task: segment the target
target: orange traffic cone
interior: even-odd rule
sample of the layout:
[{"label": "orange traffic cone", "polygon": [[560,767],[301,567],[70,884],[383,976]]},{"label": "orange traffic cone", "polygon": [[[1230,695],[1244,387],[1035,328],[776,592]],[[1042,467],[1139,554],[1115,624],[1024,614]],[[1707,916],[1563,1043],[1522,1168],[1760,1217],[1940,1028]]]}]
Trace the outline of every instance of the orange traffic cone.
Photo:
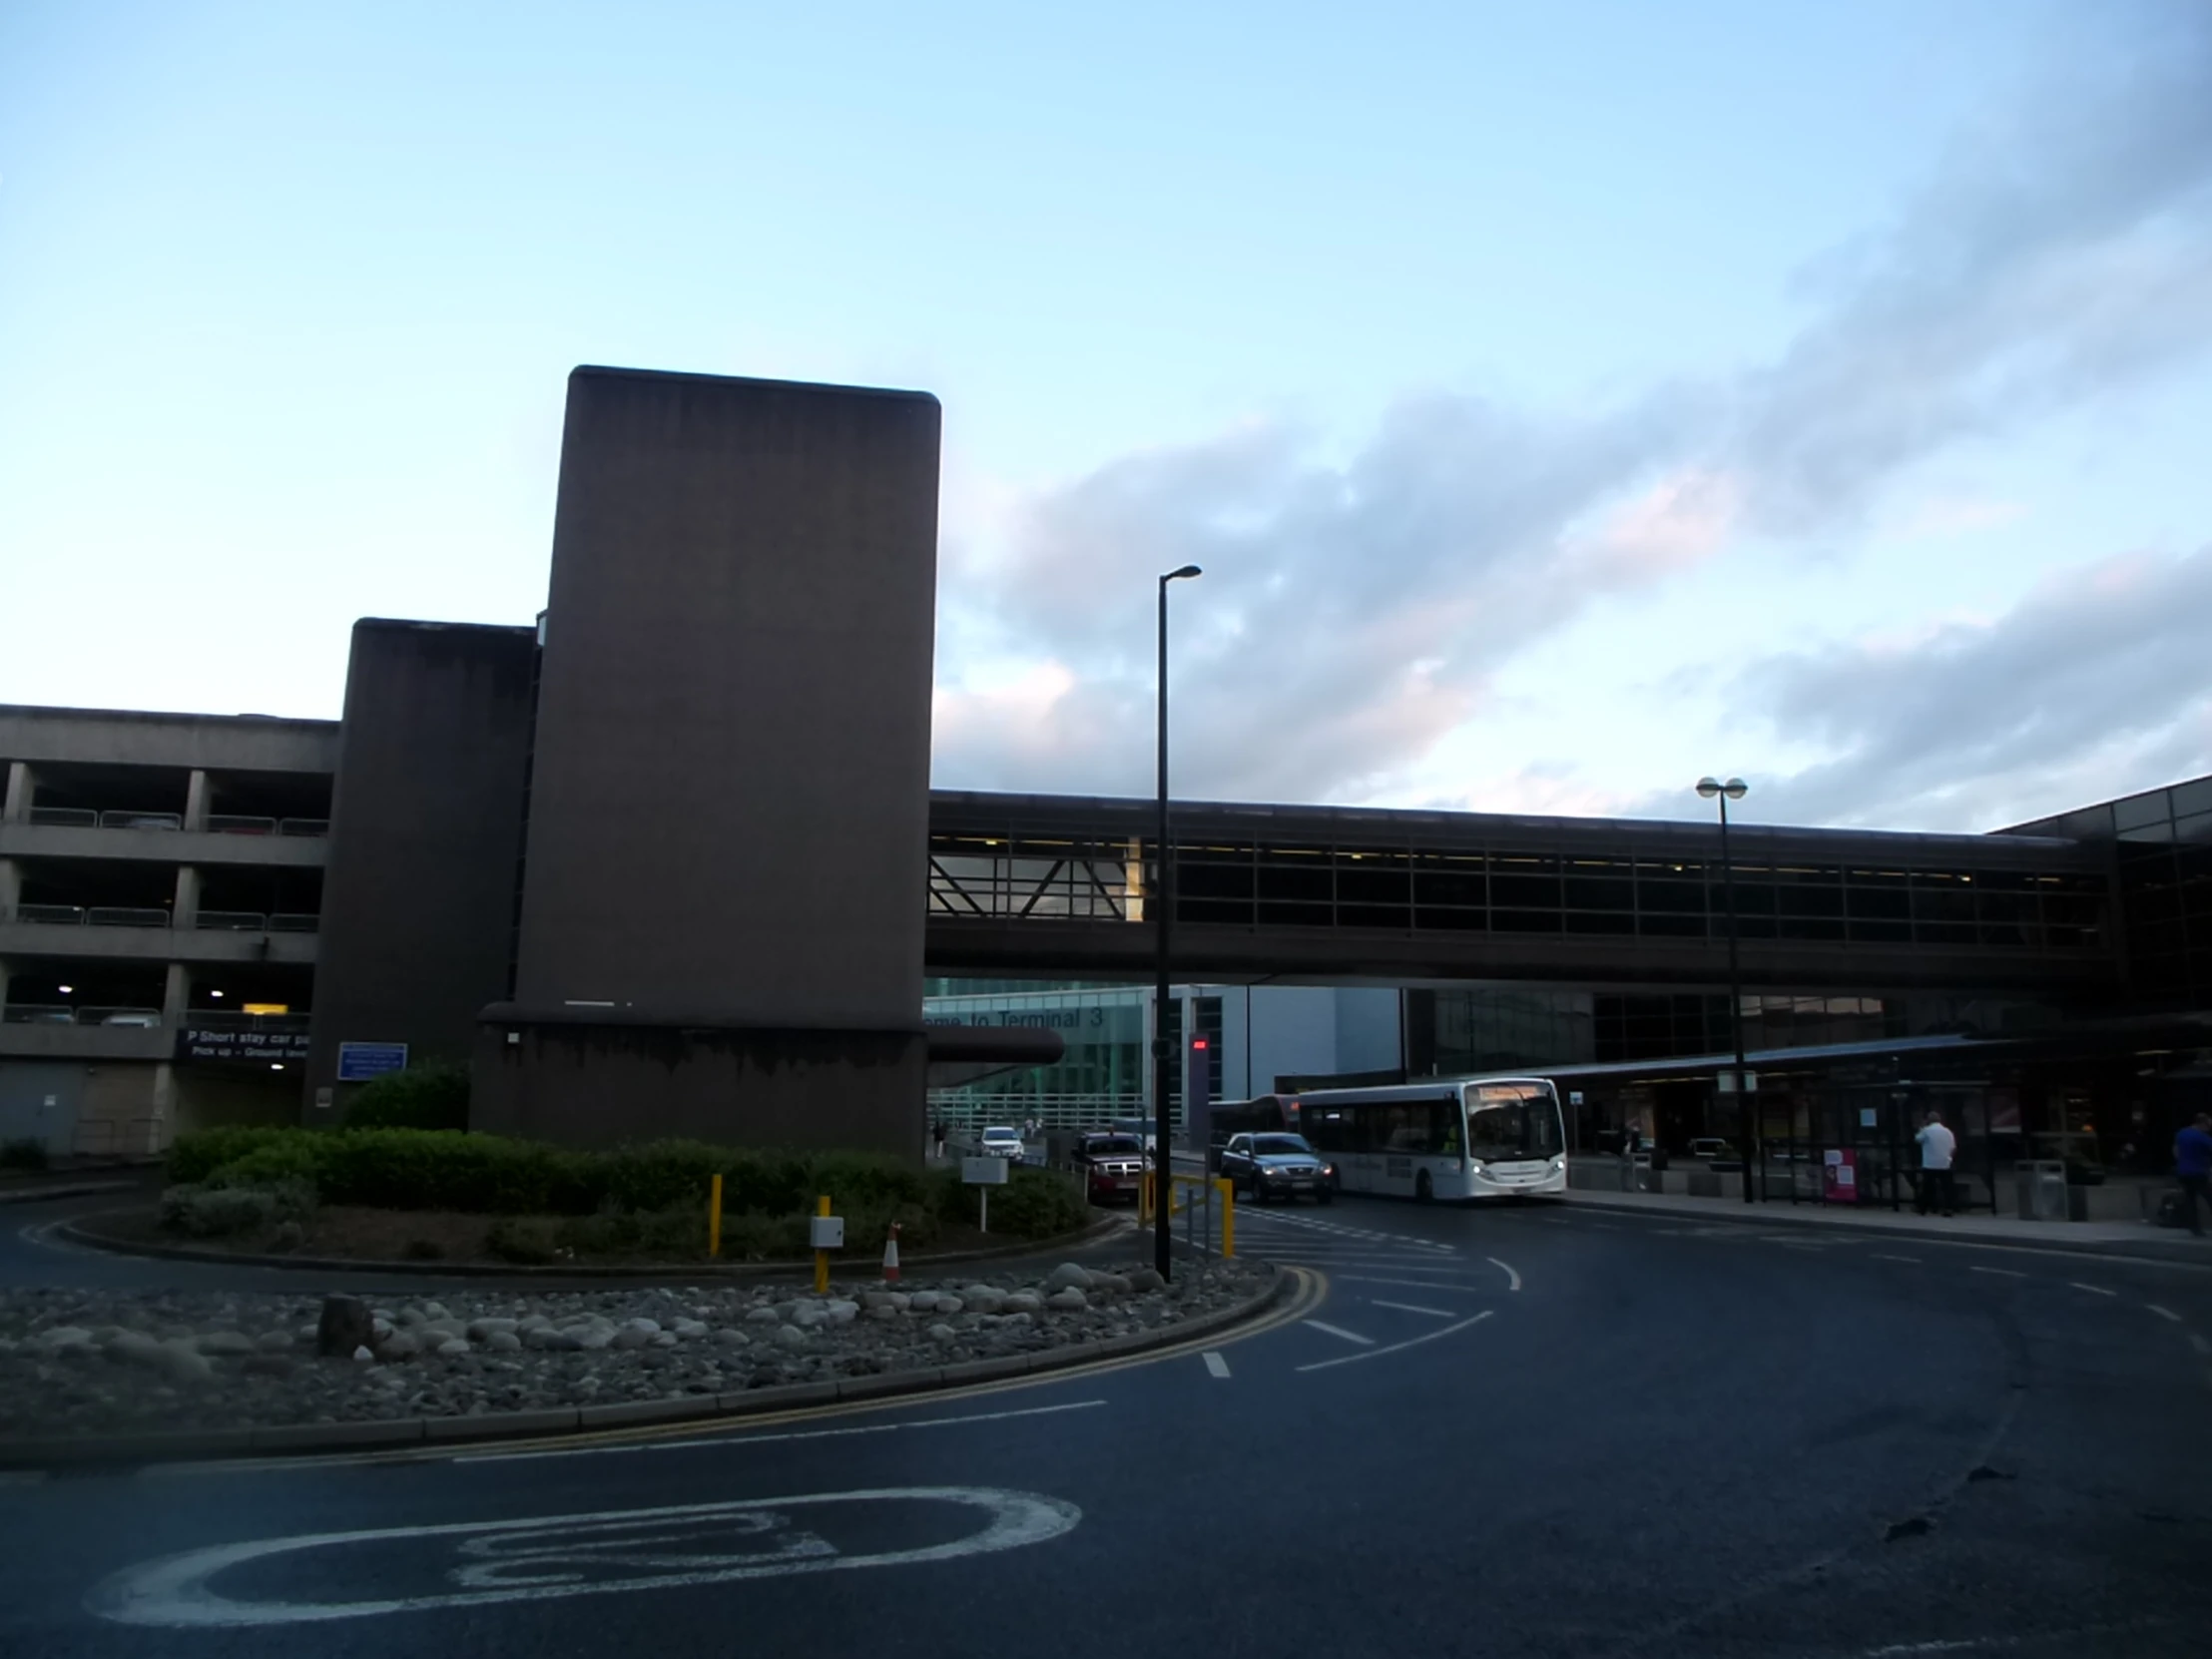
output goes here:
[{"label": "orange traffic cone", "polygon": [[882,1276],[885,1283],[896,1283],[900,1276],[898,1245],[899,1224],[892,1222],[883,1255]]}]

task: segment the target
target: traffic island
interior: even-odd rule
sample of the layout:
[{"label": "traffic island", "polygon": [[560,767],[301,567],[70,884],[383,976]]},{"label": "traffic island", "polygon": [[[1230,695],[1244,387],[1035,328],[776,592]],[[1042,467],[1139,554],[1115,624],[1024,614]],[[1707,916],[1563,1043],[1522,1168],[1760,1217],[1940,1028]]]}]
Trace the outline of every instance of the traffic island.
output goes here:
[{"label": "traffic island", "polygon": [[281,1294],[37,1291],[0,1293],[0,1462],[16,1466],[388,1446],[726,1416],[888,1396],[1043,1372],[1186,1342],[1259,1316],[1292,1282],[1262,1263],[1185,1264],[1168,1287],[1146,1266],[1104,1271],[1067,1262],[1049,1272],[899,1284],[835,1282],[825,1297],[790,1286],[702,1286],[531,1294],[494,1288],[447,1292],[438,1300],[311,1298]]}]

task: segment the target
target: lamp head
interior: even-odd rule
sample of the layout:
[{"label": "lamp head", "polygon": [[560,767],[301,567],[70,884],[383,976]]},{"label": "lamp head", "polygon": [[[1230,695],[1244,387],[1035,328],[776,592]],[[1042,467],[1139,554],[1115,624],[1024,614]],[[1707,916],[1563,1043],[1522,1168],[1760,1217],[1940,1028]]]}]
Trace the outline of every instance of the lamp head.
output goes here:
[{"label": "lamp head", "polygon": [[1704,777],[1695,787],[1696,793],[1702,798],[1710,800],[1720,793],[1721,787],[1719,781],[1711,777]]},{"label": "lamp head", "polygon": [[1725,784],[1709,776],[1700,780],[1695,787],[1697,795],[1708,800],[1724,794],[1731,800],[1739,800],[1748,792],[1748,786],[1739,778],[1731,778]]},{"label": "lamp head", "polygon": [[1187,564],[1159,578],[1163,583],[1180,579],[1196,578],[1202,575],[1202,568],[1194,564]]}]

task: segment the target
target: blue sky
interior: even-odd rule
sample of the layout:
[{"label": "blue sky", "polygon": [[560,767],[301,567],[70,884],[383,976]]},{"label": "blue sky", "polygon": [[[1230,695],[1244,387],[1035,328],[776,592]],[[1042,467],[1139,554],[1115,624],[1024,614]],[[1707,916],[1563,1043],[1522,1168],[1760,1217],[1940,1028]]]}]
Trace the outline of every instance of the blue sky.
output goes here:
[{"label": "blue sky", "polygon": [[940,786],[1142,793],[1149,787],[1150,576],[1194,557],[1209,574],[1178,592],[1179,794],[1535,811],[1691,814],[1700,772],[1744,773],[1761,819],[1978,829],[2212,768],[2212,510],[2203,451],[2212,394],[2212,15],[2189,0],[2100,8],[1998,3],[1149,8],[105,6],[16,2],[0,30],[0,701],[334,715],[356,615],[526,620],[542,602],[565,371],[586,362],[924,386],[946,404],[935,775]]}]

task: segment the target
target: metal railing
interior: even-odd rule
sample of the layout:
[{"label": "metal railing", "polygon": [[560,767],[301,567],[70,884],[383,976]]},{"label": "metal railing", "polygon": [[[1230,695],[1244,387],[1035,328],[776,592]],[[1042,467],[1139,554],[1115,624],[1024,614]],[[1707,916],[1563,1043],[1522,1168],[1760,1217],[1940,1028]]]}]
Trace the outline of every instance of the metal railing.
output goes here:
[{"label": "metal railing", "polygon": [[96,926],[164,927],[171,926],[171,913],[166,907],[143,906],[92,906],[84,909],[85,924]]},{"label": "metal railing", "polygon": [[14,919],[21,922],[73,925],[81,924],[85,918],[83,908],[75,906],[28,903],[19,903],[15,908]]},{"label": "metal railing", "polygon": [[[182,831],[186,827],[182,813],[142,810],[103,810],[34,806],[27,815],[27,823],[41,827]],[[328,834],[329,821],[324,818],[281,818],[245,815],[210,815],[204,827],[208,832],[236,834],[322,837]]]},{"label": "metal railing", "polygon": [[268,919],[264,913],[226,910],[200,910],[194,917],[194,927],[203,930],[267,931]]},{"label": "metal railing", "polygon": [[328,819],[287,818],[279,821],[278,833],[288,836],[319,837],[328,835],[329,824]]},{"label": "metal railing", "polygon": [[196,1030],[218,1032],[244,1032],[253,1031],[303,1034],[310,1029],[311,1015],[303,1012],[275,1015],[258,1015],[229,1010],[194,1008],[186,1011],[181,1023]]},{"label": "metal railing", "polygon": [[319,915],[312,913],[272,913],[269,917],[269,930],[274,931],[304,933],[317,933],[319,928]]},{"label": "metal railing", "polygon": [[65,828],[97,828],[99,820],[98,813],[88,809],[44,808],[33,807],[28,814],[28,822],[34,826]]},{"label": "metal railing", "polygon": [[98,1026],[159,1027],[163,1022],[162,1010],[156,1008],[121,1006],[81,1006],[10,1003],[0,1010],[0,1022],[12,1024],[63,1024]]}]

